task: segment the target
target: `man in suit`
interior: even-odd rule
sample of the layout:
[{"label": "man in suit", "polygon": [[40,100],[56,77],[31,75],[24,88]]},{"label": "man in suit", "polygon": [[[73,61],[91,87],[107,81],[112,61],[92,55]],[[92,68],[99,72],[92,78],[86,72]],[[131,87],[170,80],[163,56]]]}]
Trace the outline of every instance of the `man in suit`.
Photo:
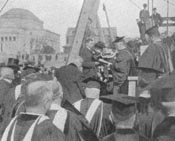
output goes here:
[{"label": "man in suit", "polygon": [[137,117],[137,110],[136,106],[137,100],[135,97],[130,97],[126,95],[122,94],[118,94],[120,95],[112,95],[103,97],[103,99],[105,99],[111,102],[112,102],[112,107],[111,116],[110,114],[111,119],[115,125],[116,131],[111,134],[104,137],[102,141],[146,141],[146,138],[141,135],[135,127],[135,125]]},{"label": "man in suit", "polygon": [[153,8],[153,12],[152,16],[151,16],[156,27],[157,25],[157,27],[161,26],[163,21],[161,16],[158,12],[157,14],[157,8]]},{"label": "man in suit", "polygon": [[93,39],[89,38],[88,38],[85,43],[85,47],[81,48],[80,52],[80,56],[83,58],[83,62],[82,67],[83,65],[83,71],[84,75],[88,78],[91,77],[95,77],[96,79],[97,75],[96,65],[100,64],[99,63],[95,61],[94,56],[93,48],[95,44]]},{"label": "man in suit", "polygon": [[100,84],[96,81],[89,81],[86,86],[85,91],[86,98],[80,100],[75,103],[74,104],[75,108],[81,112],[85,117],[89,123],[91,128],[93,131],[97,136],[97,137],[102,138],[107,135],[113,132],[114,131],[114,127],[111,122],[109,118],[110,110],[111,112],[110,106],[104,103],[100,100],[99,101],[100,93]]},{"label": "man in suit", "polygon": [[3,132],[10,119],[10,114],[9,114],[11,110],[11,106],[12,107],[15,100],[15,98],[13,94],[9,93],[9,89],[11,89],[13,87],[12,82],[14,79],[14,74],[13,69],[7,67],[3,67],[2,69],[1,67],[1,71],[0,75],[1,73],[0,88],[0,134],[1,136]]},{"label": "man in suit", "polygon": [[54,126],[49,118],[45,115],[48,110],[49,110],[52,100],[53,92],[52,94],[52,89],[51,84],[45,81],[37,81],[31,83],[27,86],[26,91],[25,100],[26,112],[22,113],[21,113],[13,118],[7,127],[3,135],[1,140],[6,141],[10,140],[19,141],[50,141],[64,141],[64,136],[62,132]]},{"label": "man in suit", "polygon": [[140,22],[138,22],[140,27],[142,27],[142,29],[140,33],[141,34],[141,38],[144,44],[146,44],[146,40],[145,35],[146,30],[150,28],[150,20],[149,22],[150,16],[149,11],[147,9],[147,4],[143,4],[143,8],[140,12],[139,14],[140,20]]}]

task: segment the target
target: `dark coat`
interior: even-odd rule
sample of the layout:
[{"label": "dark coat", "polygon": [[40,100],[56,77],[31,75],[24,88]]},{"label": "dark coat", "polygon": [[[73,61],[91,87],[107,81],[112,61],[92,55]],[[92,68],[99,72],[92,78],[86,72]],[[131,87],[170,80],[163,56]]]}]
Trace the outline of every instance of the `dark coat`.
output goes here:
[{"label": "dark coat", "polygon": [[9,121],[11,117],[10,118],[11,113],[11,109],[15,100],[14,94],[11,90],[12,88],[12,84],[11,84],[4,80],[0,80],[0,134],[1,136],[3,132]]},{"label": "dark coat", "polygon": [[162,25],[163,20],[162,19],[161,15],[158,13],[154,14],[153,13],[152,18],[153,20],[155,25],[159,26]]},{"label": "dark coat", "polygon": [[156,79],[158,78],[158,77],[161,73],[165,73],[169,71],[168,68],[167,64],[168,64],[166,57],[166,51],[163,47],[161,42],[159,41],[155,43],[152,43],[146,50],[141,57],[140,57],[138,66],[140,70],[140,72],[139,76],[149,82],[151,82]]},{"label": "dark coat", "polygon": [[153,135],[153,139],[156,141],[174,141],[175,139],[175,117],[168,117],[166,118],[165,118],[163,122],[158,125],[155,130]]},{"label": "dark coat", "polygon": [[[67,111],[67,117],[65,121],[64,130],[65,137],[65,141],[81,141],[80,137],[81,138],[85,139],[83,140],[86,141],[98,141],[98,140],[96,136],[90,128],[88,123],[85,119],[84,117],[79,115],[79,116],[73,113],[74,112]],[[47,114],[51,119],[52,120],[54,119],[55,115],[58,112],[55,110],[49,110]],[[87,136],[84,136],[85,132]],[[60,122],[62,122],[61,120]]]},{"label": "dark coat", "polygon": [[[36,126],[33,133],[32,140],[33,141],[64,141],[64,134],[58,129],[53,125],[50,119],[47,119]],[[14,141],[22,141],[30,127],[38,117],[38,115],[22,114],[20,114],[17,118],[17,122],[15,130]],[[12,133],[13,125],[10,129],[10,130],[7,141],[10,141],[10,138]]]},{"label": "dark coat", "polygon": [[[108,105],[104,103],[103,104],[103,108],[102,123],[99,135],[99,138],[102,138],[107,135],[113,132],[114,130],[115,132],[115,128],[109,118],[110,112],[111,112],[111,108],[110,105]],[[98,129],[100,124],[101,113],[102,107],[101,109],[101,104],[100,104],[96,111],[95,112],[95,113],[90,123],[90,126],[93,131],[97,134]],[[87,113],[87,112],[89,109],[91,105],[94,100],[95,99],[87,98],[83,100],[82,101],[80,107],[80,111],[85,117]]]},{"label": "dark coat", "polygon": [[55,70],[55,75],[57,79],[61,84],[63,88],[63,94],[64,92],[63,99],[67,100],[71,103],[73,104],[75,102],[83,98],[84,96],[84,91],[82,87],[83,87],[82,81],[81,80],[82,74],[80,70],[73,64],[69,64],[71,65],[64,66],[60,68]]},{"label": "dark coat", "polygon": [[83,59],[83,65],[82,63],[83,68],[83,72],[86,76],[87,78],[90,77],[97,77],[97,73],[95,65],[95,61],[94,56],[92,52],[92,51],[85,47],[80,50],[80,55]]}]

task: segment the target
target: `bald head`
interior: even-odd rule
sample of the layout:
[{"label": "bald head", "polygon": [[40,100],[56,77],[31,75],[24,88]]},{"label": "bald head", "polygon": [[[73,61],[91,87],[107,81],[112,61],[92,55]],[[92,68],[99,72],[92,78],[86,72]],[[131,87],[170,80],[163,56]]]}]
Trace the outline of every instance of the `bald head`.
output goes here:
[{"label": "bald head", "polygon": [[13,80],[14,78],[14,73],[13,69],[7,67],[3,67],[2,69],[1,67],[1,77],[7,79]]},{"label": "bald head", "polygon": [[53,92],[52,94],[52,89],[50,83],[45,81],[36,81],[31,83],[27,86],[26,91],[26,106],[31,107],[35,107],[45,105],[47,102],[52,100]]}]

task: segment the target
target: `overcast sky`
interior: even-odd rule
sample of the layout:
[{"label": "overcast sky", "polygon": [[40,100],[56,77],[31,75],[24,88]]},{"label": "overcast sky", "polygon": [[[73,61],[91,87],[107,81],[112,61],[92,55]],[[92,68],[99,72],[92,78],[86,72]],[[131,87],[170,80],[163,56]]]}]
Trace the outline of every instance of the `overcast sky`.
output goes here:
[{"label": "overcast sky", "polygon": [[[60,34],[61,36],[61,44],[64,45],[65,43],[65,34],[67,30],[68,27],[75,27],[83,2],[83,0],[9,0],[9,2],[1,14],[12,8],[22,8],[30,10],[32,12],[43,21],[44,21],[44,26],[45,28]],[[111,26],[115,26],[117,27],[118,35],[121,36],[135,37],[138,36],[138,28],[136,22],[136,20],[138,17],[140,9],[133,4],[132,2],[136,3],[141,9],[143,4],[144,3],[148,1],[146,0],[101,0],[100,8],[99,9],[99,13],[100,21],[102,26],[107,26],[104,12],[102,9],[102,3],[105,3],[109,16]],[[158,11],[162,16],[166,16],[166,0],[154,0],[154,4],[156,8],[157,6]],[[175,16],[175,4],[175,0],[170,0],[174,5],[174,6],[170,6],[170,14],[171,16]],[[1,7],[6,0],[0,0],[0,7]]]}]

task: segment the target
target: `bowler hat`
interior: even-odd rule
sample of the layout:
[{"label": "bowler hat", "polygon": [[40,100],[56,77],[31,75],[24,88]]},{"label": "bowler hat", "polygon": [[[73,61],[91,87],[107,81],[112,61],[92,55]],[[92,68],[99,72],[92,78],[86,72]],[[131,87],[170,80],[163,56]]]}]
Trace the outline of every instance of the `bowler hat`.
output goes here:
[{"label": "bowler hat", "polygon": [[138,99],[136,97],[132,97],[124,94],[117,94],[119,95],[114,95],[104,96],[100,98],[103,100],[107,100],[112,102],[112,112],[114,116],[114,118],[115,118],[121,121],[124,121],[128,119],[136,113],[136,103],[138,103]]}]

